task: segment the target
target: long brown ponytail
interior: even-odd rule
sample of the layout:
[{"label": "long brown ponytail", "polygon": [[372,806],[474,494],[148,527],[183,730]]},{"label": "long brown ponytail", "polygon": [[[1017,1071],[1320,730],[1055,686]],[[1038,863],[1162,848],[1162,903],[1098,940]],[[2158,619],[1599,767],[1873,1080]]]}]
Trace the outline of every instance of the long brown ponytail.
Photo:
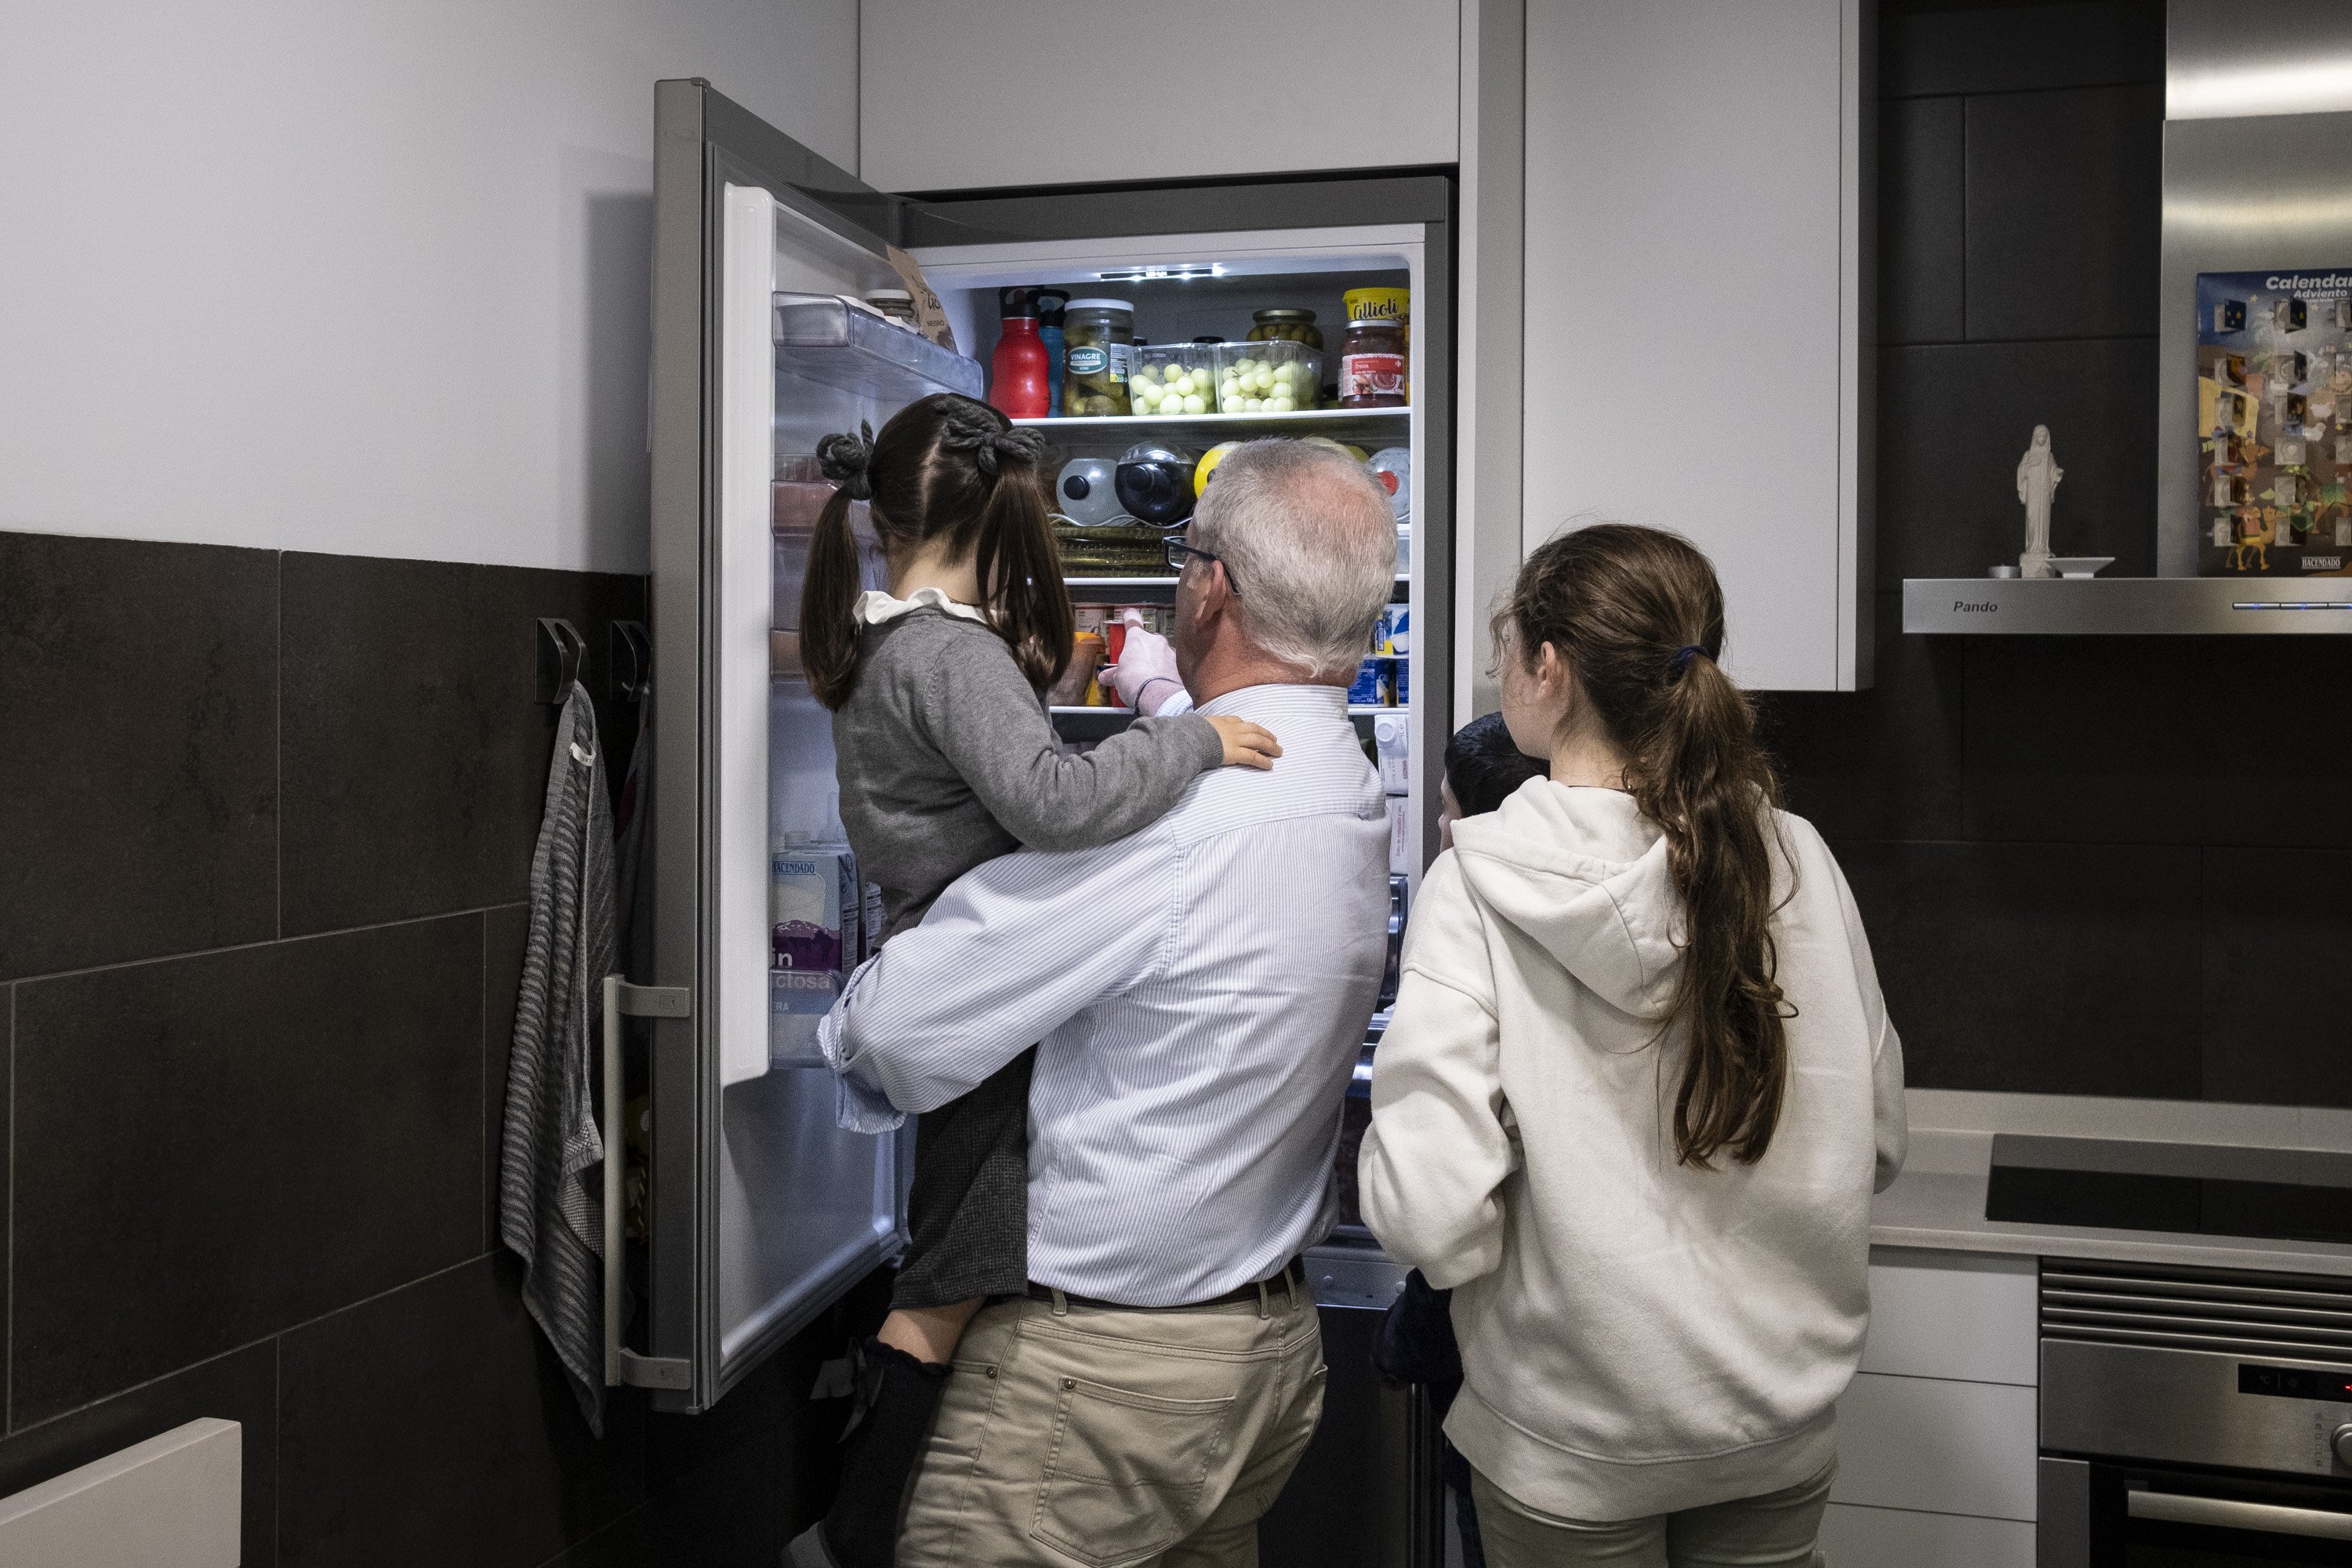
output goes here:
[{"label": "long brown ponytail", "polygon": [[952,556],[973,554],[984,610],[1032,684],[1042,689],[1060,678],[1071,658],[1074,615],[1059,566],[1039,468],[1046,446],[1035,430],[1015,429],[999,410],[955,394],[936,394],[907,405],[875,433],[827,436],[817,446],[824,471],[840,484],[820,514],[810,550],[801,606],[800,658],[814,695],[830,710],[843,706],[856,685],[857,641],[855,610],[864,576],[849,513],[853,500],[868,500],[871,523],[887,557],[940,541]]},{"label": "long brown ponytail", "polygon": [[1531,660],[1552,643],[1627,760],[1624,782],[1643,815],[1660,826],[1686,926],[1679,987],[1661,1024],[1685,1026],[1689,1046],[1673,1116],[1678,1160],[1705,1166],[1722,1150],[1751,1164],[1766,1152],[1777,1125],[1788,1074],[1785,1017],[1793,1015],[1776,980],[1770,810],[1781,800],[1777,773],[1757,737],[1753,703],[1717,666],[1725,634],[1721,590],[1708,560],[1685,539],[1661,531],[1614,523],[1588,527],[1556,538],[1529,555],[1496,627],[1515,634],[1516,656]]}]

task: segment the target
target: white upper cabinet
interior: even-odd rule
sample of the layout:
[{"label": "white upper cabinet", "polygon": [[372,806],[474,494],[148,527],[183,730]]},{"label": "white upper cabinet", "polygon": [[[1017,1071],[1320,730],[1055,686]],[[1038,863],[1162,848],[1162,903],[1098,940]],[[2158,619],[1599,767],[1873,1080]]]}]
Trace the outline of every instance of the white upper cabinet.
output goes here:
[{"label": "white upper cabinet", "polygon": [[862,9],[860,174],[866,183],[891,192],[1191,178],[1454,163],[1457,158],[1459,0],[865,0]]},{"label": "white upper cabinet", "polygon": [[1871,0],[1530,0],[1527,7],[1524,520],[1530,550],[1573,519],[1612,519],[1675,529],[1713,557],[1727,590],[1730,670],[1752,689],[1850,689],[1870,683],[1870,355],[1864,299],[1869,253],[1866,173],[1876,104],[1870,95]]}]

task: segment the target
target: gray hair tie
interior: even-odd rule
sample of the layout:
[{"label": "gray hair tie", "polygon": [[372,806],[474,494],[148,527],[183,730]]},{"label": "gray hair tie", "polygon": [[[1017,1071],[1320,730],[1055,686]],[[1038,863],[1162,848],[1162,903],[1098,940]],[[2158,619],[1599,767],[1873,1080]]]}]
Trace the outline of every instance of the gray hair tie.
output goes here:
[{"label": "gray hair tie", "polygon": [[940,444],[949,449],[971,451],[976,466],[984,476],[996,478],[1005,460],[1034,466],[1042,460],[1047,447],[1042,433],[1029,428],[1001,428],[991,411],[974,403],[967,408],[957,408],[949,414],[943,425]]},{"label": "gray hair tie", "polygon": [[862,421],[857,434],[832,434],[821,437],[815,447],[823,475],[839,483],[844,492],[853,500],[871,500],[870,465],[874,435],[870,424]]}]

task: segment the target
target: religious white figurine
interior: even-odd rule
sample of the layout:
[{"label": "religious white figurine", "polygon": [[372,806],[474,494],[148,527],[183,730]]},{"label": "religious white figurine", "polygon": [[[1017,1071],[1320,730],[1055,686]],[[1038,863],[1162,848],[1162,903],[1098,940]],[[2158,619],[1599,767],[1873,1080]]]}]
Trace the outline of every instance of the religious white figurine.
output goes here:
[{"label": "religious white figurine", "polygon": [[2054,458],[2047,426],[2035,426],[2030,448],[2021,458],[2017,471],[2017,495],[2027,510],[2026,546],[2020,561],[2020,575],[2030,578],[2053,577],[2050,523],[2052,500],[2063,474]]}]

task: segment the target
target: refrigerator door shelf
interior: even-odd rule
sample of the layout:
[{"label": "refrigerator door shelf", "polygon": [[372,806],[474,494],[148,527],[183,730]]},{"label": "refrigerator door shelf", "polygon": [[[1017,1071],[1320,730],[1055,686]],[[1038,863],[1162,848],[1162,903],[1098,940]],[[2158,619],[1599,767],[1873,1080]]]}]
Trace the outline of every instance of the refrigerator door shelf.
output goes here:
[{"label": "refrigerator door shelf", "polygon": [[976,361],[940,346],[915,332],[880,320],[835,296],[779,291],[773,295],[773,338],[779,374],[897,406],[942,390],[979,398],[984,390],[985,372]]}]

